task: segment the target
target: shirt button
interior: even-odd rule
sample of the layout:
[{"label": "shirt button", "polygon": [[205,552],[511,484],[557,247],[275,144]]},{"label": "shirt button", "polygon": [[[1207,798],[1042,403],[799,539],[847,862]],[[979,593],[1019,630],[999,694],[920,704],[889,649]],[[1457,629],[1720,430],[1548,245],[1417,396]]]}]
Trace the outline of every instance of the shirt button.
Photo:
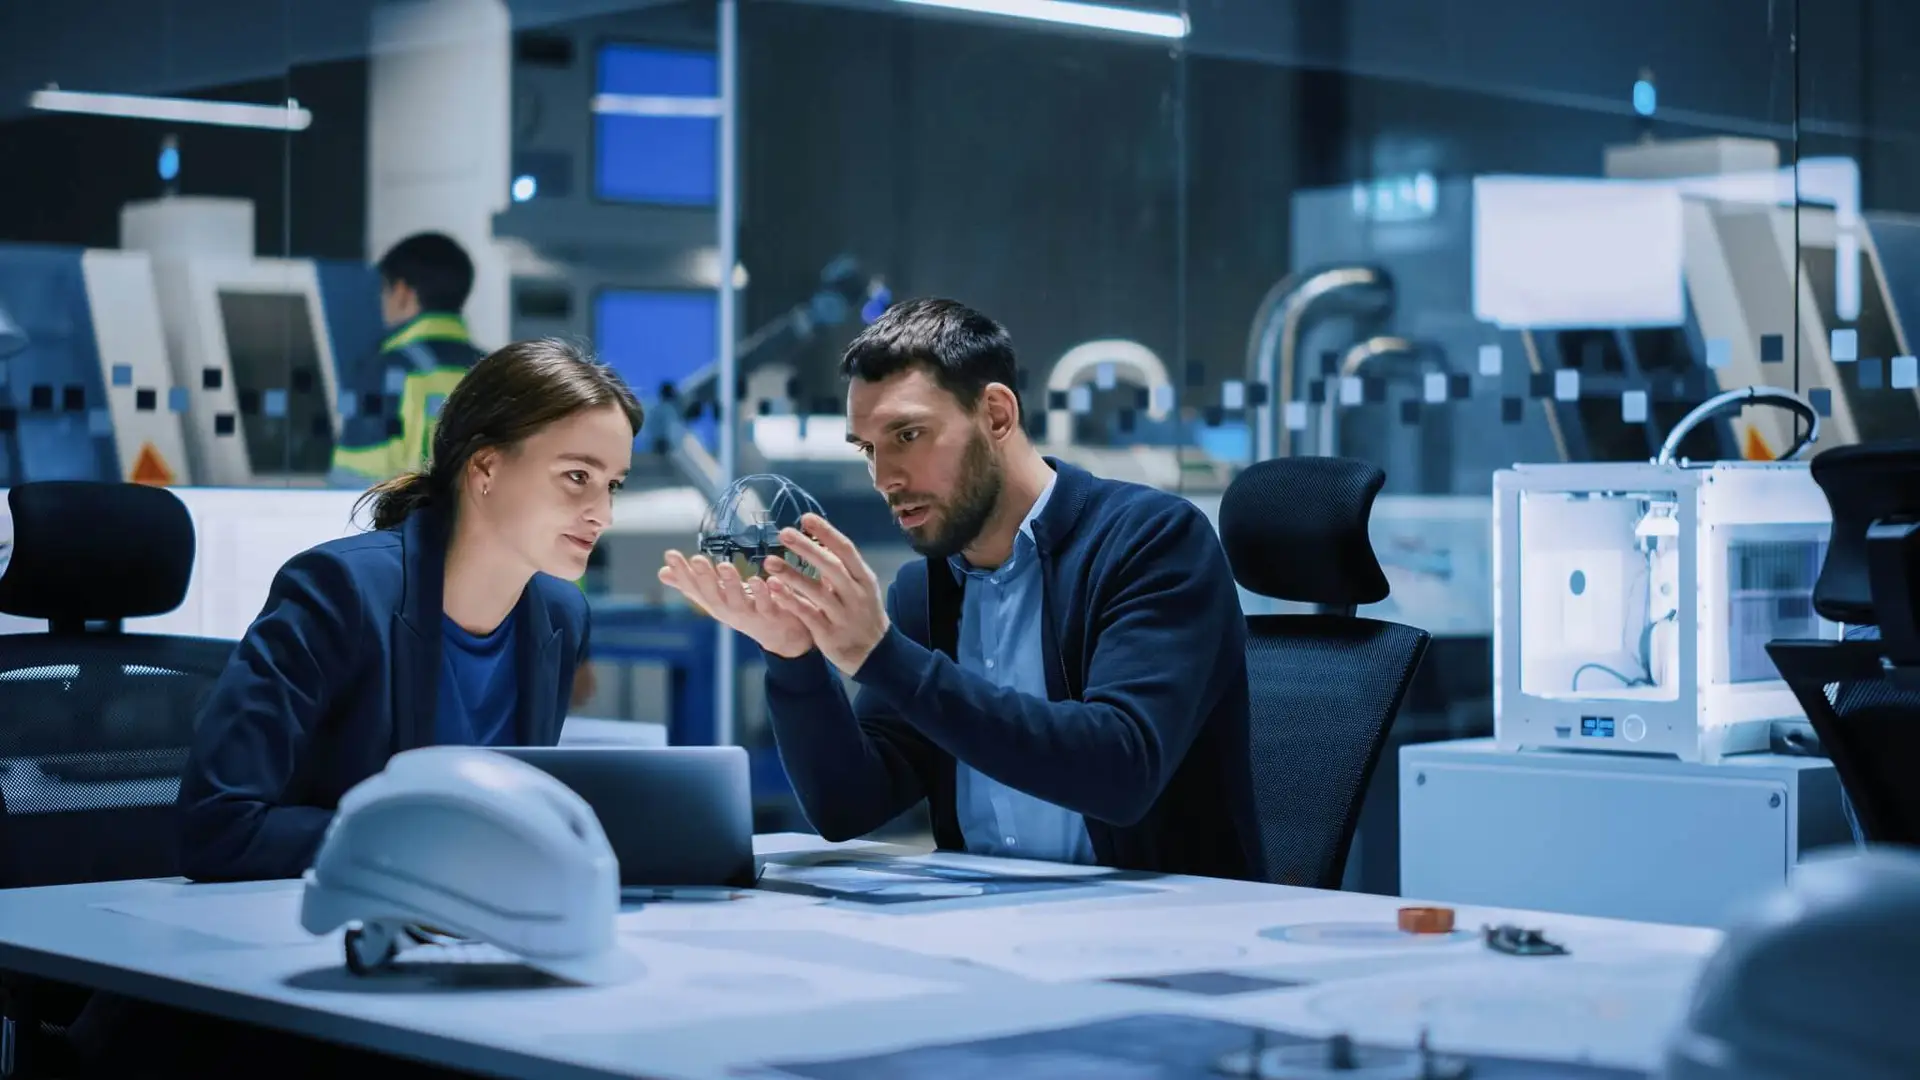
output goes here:
[{"label": "shirt button", "polygon": [[993,669],[995,666],[995,661],[992,659],[987,659],[985,665],[989,669]]},{"label": "shirt button", "polygon": [[1016,838],[1011,836],[1004,837],[1005,844],[1010,847],[1018,847],[1018,842]]}]

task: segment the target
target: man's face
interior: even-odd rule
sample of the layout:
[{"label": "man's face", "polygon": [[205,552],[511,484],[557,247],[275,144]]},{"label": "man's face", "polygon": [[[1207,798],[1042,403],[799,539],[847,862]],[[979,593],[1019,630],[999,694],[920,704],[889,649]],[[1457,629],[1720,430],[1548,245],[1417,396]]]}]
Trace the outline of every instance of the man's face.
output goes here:
[{"label": "man's face", "polygon": [[403,281],[382,280],[381,299],[383,320],[388,328],[396,327],[421,314],[421,308],[417,295],[411,286]]},{"label": "man's face", "polygon": [[1003,483],[1002,457],[976,414],[967,410],[924,369],[915,366],[878,382],[852,379],[848,398],[849,440],[866,454],[876,490],[885,498],[914,550],[924,555],[946,557],[962,551],[980,534],[998,504]]}]

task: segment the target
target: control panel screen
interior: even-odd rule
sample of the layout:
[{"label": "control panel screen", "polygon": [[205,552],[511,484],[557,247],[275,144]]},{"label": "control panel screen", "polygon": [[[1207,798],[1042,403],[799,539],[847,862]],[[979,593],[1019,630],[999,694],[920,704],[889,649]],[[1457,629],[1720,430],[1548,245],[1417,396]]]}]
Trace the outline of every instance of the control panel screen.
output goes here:
[{"label": "control panel screen", "polygon": [[308,297],[303,293],[274,293],[221,290],[218,299],[231,372],[239,408],[238,427],[245,444],[251,470],[256,475],[324,475],[329,469],[333,448],[333,431],[325,399],[318,344]]}]

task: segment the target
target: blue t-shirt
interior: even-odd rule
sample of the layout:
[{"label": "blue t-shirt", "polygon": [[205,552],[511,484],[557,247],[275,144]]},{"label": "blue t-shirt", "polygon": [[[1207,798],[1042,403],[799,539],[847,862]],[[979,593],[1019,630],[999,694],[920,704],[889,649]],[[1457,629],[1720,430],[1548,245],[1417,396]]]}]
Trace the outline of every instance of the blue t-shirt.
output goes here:
[{"label": "blue t-shirt", "polygon": [[443,657],[436,710],[436,745],[501,746],[515,742],[515,719],[519,690],[516,679],[514,641],[516,616],[511,616],[486,636],[474,635],[443,615]]}]

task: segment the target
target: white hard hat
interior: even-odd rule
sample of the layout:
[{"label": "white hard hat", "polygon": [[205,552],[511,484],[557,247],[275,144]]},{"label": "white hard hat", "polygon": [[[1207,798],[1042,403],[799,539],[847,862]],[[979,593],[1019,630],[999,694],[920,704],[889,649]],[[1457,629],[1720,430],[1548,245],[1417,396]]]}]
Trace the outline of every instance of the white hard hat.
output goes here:
[{"label": "white hard hat", "polygon": [[1857,855],[1819,857],[1802,864],[1787,887],[1771,894],[1730,931],[1697,980],[1689,1012],[1669,1044],[1662,1080],[1801,1080],[1808,1077],[1845,1077],[1849,1080],[1907,1080],[1920,1075],[1920,1027],[1913,1022],[1913,1007],[1920,999],[1920,853],[1892,848],[1869,849]]},{"label": "white hard hat", "polygon": [[324,934],[357,920],[347,942],[349,967],[360,969],[355,946],[374,942],[372,964],[391,957],[398,937],[408,928],[427,926],[495,946],[539,970],[577,983],[614,983],[638,973],[640,965],[618,945],[616,923],[620,900],[618,864],[595,814],[577,793],[534,766],[488,750],[444,745],[408,751],[391,757],[385,769],[345,792],[305,881],[301,923],[311,933]]}]

